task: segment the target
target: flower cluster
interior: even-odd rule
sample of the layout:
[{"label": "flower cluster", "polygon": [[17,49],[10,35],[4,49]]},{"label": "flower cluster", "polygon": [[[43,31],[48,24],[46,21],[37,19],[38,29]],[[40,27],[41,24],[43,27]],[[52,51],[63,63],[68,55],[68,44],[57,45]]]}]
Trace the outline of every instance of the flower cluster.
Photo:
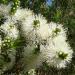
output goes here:
[{"label": "flower cluster", "polygon": [[[6,55],[8,54],[8,59],[10,56],[11,61],[10,66],[13,62],[14,64],[15,58],[15,53],[16,53],[13,46],[15,40],[19,37],[21,37],[22,35],[24,42],[25,40],[26,45],[24,46],[24,50],[23,54],[24,58],[20,61],[23,61],[25,65],[26,70],[27,69],[30,69],[31,67],[31,69],[39,66],[44,62],[46,62],[49,66],[53,66],[59,68],[63,68],[67,66],[71,61],[73,52],[69,44],[68,43],[67,41],[66,43],[67,38],[66,36],[67,28],[65,29],[62,24],[55,23],[53,22],[47,23],[47,21],[41,14],[37,15],[34,14],[33,11],[32,11],[28,9],[24,9],[20,7],[19,6],[16,12],[16,13],[11,16],[10,14],[9,16],[9,13],[11,9],[10,4],[9,6],[1,5],[0,6],[0,16],[5,16],[3,17],[7,19],[0,25],[0,53],[2,56],[2,53]],[[3,69],[4,70],[6,67]],[[20,33],[20,36],[19,35]],[[8,69],[8,66],[7,67]]]},{"label": "flower cluster", "polygon": [[17,27],[13,21],[12,22],[11,17],[9,13],[11,8],[11,7],[9,4],[8,6],[1,4],[0,7],[0,74],[9,69],[13,67],[11,66],[13,66],[15,61],[16,51],[14,47],[14,43],[15,41],[19,36],[19,31]]},{"label": "flower cluster", "polygon": [[[53,66],[59,68],[63,68],[67,66],[67,63],[70,63],[72,56],[73,51],[72,50],[69,44],[68,43],[67,41],[66,43],[67,38],[66,36],[67,28],[64,28],[62,24],[58,24],[53,22],[47,23],[47,21],[43,16],[39,14],[40,15],[36,15],[31,13],[33,15],[29,15],[28,17],[28,14],[26,19],[24,16],[23,16],[25,19],[26,20],[22,19],[21,29],[22,27],[22,36],[24,37],[28,44],[27,43],[27,47],[23,48],[25,49],[25,53],[24,56],[26,56],[25,59],[28,55],[28,58],[24,60],[26,61],[26,60],[28,61],[24,63],[27,63],[30,68],[31,65],[34,69],[34,66],[38,66],[39,65],[43,62],[49,63],[48,64],[49,66]],[[33,61],[30,59],[34,59]],[[28,13],[30,14],[30,12]],[[30,67],[29,65],[30,63]],[[40,55],[37,55],[38,54]],[[32,65],[33,64],[35,65]]]}]

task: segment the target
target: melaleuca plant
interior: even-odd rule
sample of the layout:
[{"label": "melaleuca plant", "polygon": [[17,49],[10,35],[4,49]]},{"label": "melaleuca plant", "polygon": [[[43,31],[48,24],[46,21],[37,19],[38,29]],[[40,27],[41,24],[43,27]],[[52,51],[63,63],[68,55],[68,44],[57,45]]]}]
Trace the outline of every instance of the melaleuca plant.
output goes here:
[{"label": "melaleuca plant", "polygon": [[[45,63],[45,67],[44,68],[47,66],[48,68],[51,67],[57,68],[57,70],[68,68],[67,67],[68,64],[69,66],[72,60],[73,51],[69,44],[66,40],[67,40],[67,35],[66,35],[68,28],[65,28],[62,23],[57,22],[61,14],[61,11],[57,10],[57,13],[55,18],[53,19],[57,19],[56,22],[56,23],[52,21],[50,22],[48,22],[46,18],[40,13],[39,14],[35,14],[31,9],[27,8],[22,8],[22,7],[18,5],[20,5],[20,1],[18,0],[11,0],[13,1],[6,5],[2,4],[0,6],[0,39],[0,74],[9,74],[11,73],[15,75],[25,75],[27,72],[27,75],[36,75],[36,68],[38,68]],[[36,3],[35,0],[34,3]]]}]

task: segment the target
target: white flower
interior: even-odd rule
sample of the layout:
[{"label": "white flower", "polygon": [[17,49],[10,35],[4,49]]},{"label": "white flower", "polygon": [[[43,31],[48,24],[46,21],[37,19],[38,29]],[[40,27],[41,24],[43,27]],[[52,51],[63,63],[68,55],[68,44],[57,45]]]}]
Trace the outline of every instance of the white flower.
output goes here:
[{"label": "white flower", "polygon": [[[58,24],[58,25],[55,23],[51,22],[50,25],[50,32],[49,30],[50,36],[46,42],[46,44],[44,45],[40,45],[40,51],[43,58],[42,59],[46,61],[48,64],[48,65],[53,66],[59,68],[63,68],[67,66],[67,62],[69,64],[71,62],[72,58],[73,51],[72,50],[68,43],[69,42],[66,42],[67,37],[66,36],[66,31],[62,26],[64,25]],[[58,29],[57,32],[58,30],[57,34],[55,30]]]},{"label": "white flower", "polygon": [[[63,36],[61,40],[61,37],[56,36],[58,37],[57,40],[53,39],[52,41],[49,41],[49,45],[45,46],[42,46],[41,48],[41,52],[43,55],[43,56],[48,64],[55,67],[59,68],[63,68],[67,66],[67,64],[69,64],[71,62],[72,58],[73,51],[72,50],[68,43],[63,39]],[[56,37],[55,36],[55,38],[56,38]]]},{"label": "white flower", "polygon": [[[71,59],[72,61],[72,56],[73,52],[71,48],[67,42],[65,41],[60,41],[60,38],[59,40],[58,38],[59,42],[54,41],[56,42],[54,42],[54,46],[56,49],[56,53],[60,53],[60,52],[64,54],[65,55],[66,55],[65,59],[63,61],[62,59],[61,61],[59,57],[59,59],[60,61],[57,63],[57,67],[61,68],[62,67],[66,67],[67,63],[70,63]],[[63,38],[62,37],[62,39],[63,39]],[[56,57],[57,57],[57,56],[56,55]]]},{"label": "white flower", "polygon": [[37,35],[44,40],[48,38],[50,36],[49,31],[49,27],[46,20],[42,15],[38,15],[36,18],[36,20],[39,20],[40,24],[40,25],[37,31]]},{"label": "white flower", "polygon": [[16,13],[12,16],[12,20],[17,21],[17,20],[22,21],[26,19],[27,17],[32,15],[34,13],[32,11],[28,9],[24,9],[19,7],[16,11]]},{"label": "white flower", "polygon": [[66,38],[65,39],[66,35],[65,33],[67,32],[67,28],[64,28],[62,24],[54,23],[55,22],[50,22],[49,25],[50,30],[49,33],[50,33],[52,38],[54,37],[55,39],[55,36],[63,36],[65,40]]},{"label": "white flower", "polygon": [[30,45],[26,45],[28,46],[24,48],[24,53],[23,51],[24,55],[23,53],[24,57],[21,61],[24,61],[25,69],[25,71],[27,71],[33,68],[37,68],[43,64],[41,63],[45,60],[41,59],[43,58],[41,54],[39,53],[34,53],[36,47],[37,46],[32,44],[30,47]]},{"label": "white flower", "polygon": [[36,75],[36,73],[35,69],[31,69],[28,71],[28,75]]},{"label": "white flower", "polygon": [[47,39],[49,36],[49,27],[45,18],[41,15],[33,15],[28,17],[24,20],[26,21],[23,21],[22,26],[21,25],[22,29],[23,33],[22,33],[25,38],[26,36],[27,40],[31,41],[35,41],[39,42],[39,41]]},{"label": "white flower", "polygon": [[0,29],[2,29],[7,36],[12,38],[13,39],[17,39],[19,31],[18,30],[16,26],[13,22],[14,21],[8,20],[2,25],[1,25]]},{"label": "white flower", "polygon": [[8,5],[0,4],[0,15],[4,15],[6,18],[7,14],[8,16],[11,9],[11,4]]}]

